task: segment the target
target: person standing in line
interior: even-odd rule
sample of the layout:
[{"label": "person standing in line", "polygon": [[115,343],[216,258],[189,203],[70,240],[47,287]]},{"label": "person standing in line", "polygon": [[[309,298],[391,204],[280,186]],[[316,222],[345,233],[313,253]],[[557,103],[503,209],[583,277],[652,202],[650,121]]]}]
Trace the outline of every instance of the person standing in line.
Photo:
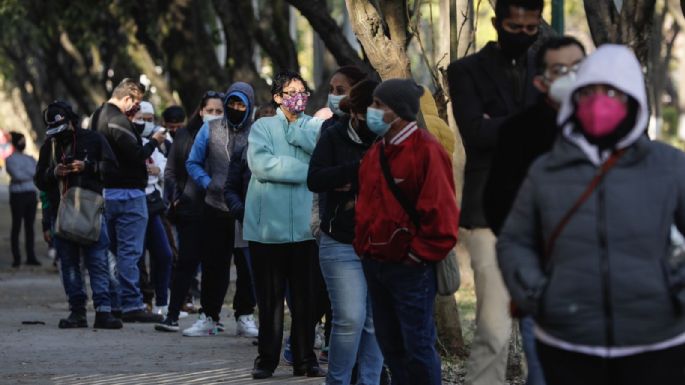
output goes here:
[{"label": "person standing in line", "polygon": [[105,176],[104,184],[105,212],[111,243],[111,249],[116,258],[116,280],[112,279],[111,286],[114,314],[121,315],[123,322],[140,322],[149,323],[162,321],[163,317],[147,311],[138,285],[140,272],[137,264],[143,252],[145,232],[148,220],[147,203],[145,193],[148,177],[146,161],[158,146],[164,142],[165,133],[161,131],[154,133],[147,144],[143,145],[140,134],[135,131],[130,120],[140,108],[140,103],[145,92],[145,87],[137,81],[126,78],[113,91],[110,99],[94,112],[91,121],[91,129],[102,134],[106,138],[116,157],[118,165],[117,170]]},{"label": "person standing in line", "polygon": [[537,349],[547,383],[553,385],[641,385],[645,384],[676,385],[685,384],[685,312],[685,263],[670,254],[672,226],[685,233],[685,153],[660,141],[651,141],[646,134],[650,119],[649,106],[642,66],[630,47],[605,43],[585,59],[579,68],[575,83],[563,98],[557,120],[562,133],[550,152],[538,158],[530,168],[501,231],[497,244],[498,258],[504,279],[518,312],[534,317]]},{"label": "person standing in line", "polygon": [[[229,163],[238,146],[246,144],[252,121],[252,111],[254,107],[254,91],[251,85],[243,82],[235,82],[228,89],[224,97],[221,113],[216,115],[216,119],[209,119],[200,130],[196,138],[186,163],[188,174],[205,192],[204,206],[202,212],[202,263],[201,302],[202,308],[198,321],[182,333],[186,336],[201,336],[216,335],[219,329],[219,317],[229,283],[231,258],[234,246],[235,226],[235,219],[224,200],[224,187],[228,172]],[[235,292],[238,298],[248,298],[242,302],[238,301],[239,307],[234,314],[239,326],[252,319],[253,306],[250,302],[251,290],[239,291]],[[247,276],[239,276],[237,280],[246,280],[249,288],[250,279],[249,270]],[[240,290],[246,285],[237,285]]]},{"label": "person standing in line", "polygon": [[5,161],[6,170],[10,177],[10,204],[12,224],[11,229],[11,247],[13,258],[12,267],[17,268],[21,263],[21,255],[19,243],[19,237],[23,221],[24,228],[26,261],[26,265],[38,266],[42,265],[36,258],[34,246],[34,225],[37,208],[37,201],[36,188],[33,181],[36,167],[36,160],[31,156],[24,154],[26,140],[23,134],[16,132],[10,132],[14,152]]},{"label": "person standing in line", "polygon": [[168,311],[163,321],[155,325],[155,330],[163,332],[179,332],[178,320],[184,312],[180,311],[194,282],[202,256],[202,223],[201,216],[204,204],[205,192],[189,175],[186,166],[186,162],[199,132],[206,122],[223,115],[223,105],[224,93],[209,90],[204,94],[189,121],[187,126],[178,130],[170,151],[164,173],[165,185],[165,191],[170,195],[165,199],[170,202],[168,213],[169,219],[175,224],[179,240],[178,261],[174,267]]},{"label": "person standing in line", "polygon": [[291,296],[291,347],[293,354],[293,376],[323,377],[327,373],[320,368],[313,348],[317,298],[324,290],[316,285],[322,281],[316,253],[316,243],[310,229],[313,197],[306,185],[308,165],[323,121],[304,114],[308,99],[309,91],[301,75],[294,72],[286,71],[276,75],[273,80],[271,93],[277,109],[277,116],[260,118],[252,127],[248,140],[247,159],[252,174],[246,198],[244,222],[244,237],[249,243],[253,265],[259,310],[259,330],[258,353],[252,373],[254,379],[270,378],[279,363],[283,334],[284,298],[287,283]]},{"label": "person standing in line", "polygon": [[[100,194],[103,187],[103,177],[116,168],[116,159],[104,137],[98,133],[78,127],[78,117],[67,102],[55,101],[48,106],[43,115],[44,121],[47,127],[45,143],[41,146],[39,158],[35,171],[35,183],[38,188],[46,193],[51,209],[48,213],[51,227],[55,227],[59,207],[65,187],[78,187]],[[122,321],[111,314],[112,304],[109,289],[110,279],[107,252],[109,241],[106,223],[103,218],[99,239],[94,244],[84,245],[56,235],[52,239],[60,266],[62,281],[68,300],[70,313],[68,317],[59,321],[59,329],[88,327],[86,313],[87,295],[81,269],[82,259],[88,271],[92,294],[93,303],[96,313],[93,328],[118,329],[122,328]]]},{"label": "person standing in line", "polygon": [[539,94],[532,81],[535,74],[535,63],[533,54],[529,49],[537,39],[544,2],[540,0],[498,0],[495,7],[495,16],[492,21],[497,33],[498,41],[489,43],[478,52],[451,63],[447,71],[454,116],[463,140],[466,153],[462,202],[461,231],[462,241],[468,252],[473,272],[476,296],[476,329],[469,357],[466,364],[465,385],[504,385],[512,325],[509,309],[509,297],[498,268],[495,247],[496,238],[488,226],[485,216],[482,198],[497,140],[499,129],[507,119],[536,102]]},{"label": "person standing in line", "polygon": [[[146,228],[144,252],[141,256],[139,263],[141,274],[140,284],[142,289],[145,283],[150,287],[151,295],[148,303],[152,303],[152,295],[154,295],[154,304],[152,308],[152,313],[166,315],[168,310],[168,295],[173,258],[171,246],[164,223],[164,215],[165,207],[162,195],[163,172],[167,161],[165,156],[159,148],[154,150],[151,157],[147,159],[146,164],[148,172],[148,182],[145,190],[148,210],[148,223]],[[144,145],[150,141],[150,137],[160,128],[154,123],[154,108],[150,102],[142,101],[140,110],[134,117],[133,122],[134,128],[141,136]],[[148,253],[150,258],[149,268],[146,268],[145,249]],[[147,280],[143,279],[145,270]]]},{"label": "person standing in line", "polygon": [[376,339],[371,308],[371,303],[361,262],[352,245],[355,221],[355,203],[358,190],[358,172],[361,159],[377,137],[366,125],[366,109],[373,101],[373,91],[379,83],[369,80],[363,80],[348,90],[349,95],[340,102],[339,107],[344,114],[336,123],[323,132],[314,150],[310,163],[307,182],[309,189],[315,193],[325,193],[327,197],[323,217],[320,226],[319,256],[321,269],[326,283],[332,307],[332,329],[328,357],[329,361],[326,385],[347,385],[352,379],[353,367],[357,364],[358,378],[354,379],[358,385],[378,385],[383,365],[383,357]]},{"label": "person standing in line", "polygon": [[[579,41],[571,37],[555,37],[543,42],[536,55],[537,76],[533,80],[535,86],[541,93],[539,100],[536,104],[507,120],[500,129],[496,150],[493,157],[492,166],[485,189],[483,200],[485,213],[488,223],[494,234],[498,236],[515,198],[530,166],[536,158],[549,151],[560,133],[555,119],[562,99],[573,85],[578,68],[585,56],[584,48]],[[519,320],[523,348],[527,363],[527,385],[545,385],[544,376],[535,349],[532,318],[524,317]]]},{"label": "person standing in line", "polygon": [[373,102],[366,112],[366,123],[370,131],[383,138],[374,144],[361,161],[359,172],[359,191],[355,208],[355,224],[354,249],[361,258],[371,299],[376,337],[386,362],[390,369],[393,384],[406,385],[438,385],[442,383],[440,358],[435,346],[437,335],[433,314],[437,285],[435,263],[445,258],[457,242],[459,217],[450,157],[439,142],[425,129],[420,128],[416,122],[420,98],[425,90],[410,79],[389,79],[380,84],[373,93]]}]

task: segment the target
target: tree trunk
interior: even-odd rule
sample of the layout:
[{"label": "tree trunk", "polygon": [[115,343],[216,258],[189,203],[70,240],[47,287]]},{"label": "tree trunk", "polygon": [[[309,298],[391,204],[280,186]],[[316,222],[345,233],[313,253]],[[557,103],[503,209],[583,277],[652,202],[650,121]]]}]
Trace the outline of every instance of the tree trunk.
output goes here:
[{"label": "tree trunk", "polygon": [[406,78],[411,77],[410,64],[405,47],[407,39],[407,23],[406,18],[402,13],[403,7],[397,6],[398,2],[382,1],[381,6],[385,17],[385,21],[371,2],[364,0],[345,0],[353,29],[365,52],[371,64],[383,80],[393,78]]},{"label": "tree trunk", "polygon": [[361,58],[356,50],[349,42],[342,29],[331,16],[327,8],[326,1],[320,0],[288,0],[289,3],[300,11],[302,15],[306,18],[314,30],[319,36],[328,50],[333,56],[339,66],[348,65],[354,65],[369,73],[373,72],[373,69]]},{"label": "tree trunk", "polygon": [[[450,40],[451,42],[450,55],[453,60],[463,57],[475,51],[475,36],[474,25],[475,15],[473,5],[473,0],[441,0],[441,2],[448,2],[450,6],[449,12],[450,26]],[[444,15],[444,11],[441,7],[441,15]]]},{"label": "tree trunk", "polygon": [[646,65],[648,59],[649,39],[653,24],[656,0],[625,0],[619,13],[612,1],[584,0],[584,6],[593,40],[596,46],[606,43],[624,44],[630,46],[634,51],[640,62]]}]

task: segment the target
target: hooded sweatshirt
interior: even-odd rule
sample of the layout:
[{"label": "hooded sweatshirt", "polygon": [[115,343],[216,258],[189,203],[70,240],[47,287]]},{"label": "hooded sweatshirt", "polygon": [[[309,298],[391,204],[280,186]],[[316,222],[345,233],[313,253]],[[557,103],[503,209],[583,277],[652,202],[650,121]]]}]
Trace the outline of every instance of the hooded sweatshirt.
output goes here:
[{"label": "hooded sweatshirt", "polygon": [[236,124],[230,122],[226,115],[221,119],[216,119],[205,123],[201,128],[196,138],[185,166],[189,174],[198,185],[206,191],[205,200],[206,204],[228,214],[229,210],[224,199],[224,185],[227,177],[230,158],[237,148],[245,146],[252,123],[254,104],[254,90],[249,84],[242,82],[236,82],[230,86],[226,93],[226,97],[224,101],[224,110],[227,111],[227,103],[230,98],[239,98],[247,107],[242,121]]},{"label": "hooded sweatshirt", "polygon": [[[644,135],[648,120],[647,100],[641,68],[633,53],[625,46],[603,45],[582,63],[574,89],[562,104],[559,122],[564,124],[563,132],[550,153],[543,155],[531,167],[498,239],[497,252],[500,269],[512,299],[522,312],[533,315],[537,325],[536,336],[545,343],[566,350],[604,357],[618,357],[668,348],[685,342],[685,264],[670,259],[669,244],[671,226],[675,225],[681,232],[685,231],[685,154],[665,144],[651,141]],[[569,119],[575,114],[572,95],[577,89],[592,84],[608,84],[628,94],[639,103],[634,126],[614,147],[626,150],[563,228],[548,255],[542,255],[541,244],[547,244],[553,231],[590,184],[603,160],[609,156],[588,142]]]}]

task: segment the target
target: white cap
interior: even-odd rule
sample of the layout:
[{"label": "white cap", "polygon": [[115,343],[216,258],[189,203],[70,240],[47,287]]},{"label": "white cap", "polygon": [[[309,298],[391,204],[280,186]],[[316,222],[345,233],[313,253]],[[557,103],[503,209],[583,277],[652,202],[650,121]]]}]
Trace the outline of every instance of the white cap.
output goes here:
[{"label": "white cap", "polygon": [[152,104],[150,102],[146,101],[141,101],[140,104],[140,112],[144,114],[153,114],[154,116],[154,108]]}]

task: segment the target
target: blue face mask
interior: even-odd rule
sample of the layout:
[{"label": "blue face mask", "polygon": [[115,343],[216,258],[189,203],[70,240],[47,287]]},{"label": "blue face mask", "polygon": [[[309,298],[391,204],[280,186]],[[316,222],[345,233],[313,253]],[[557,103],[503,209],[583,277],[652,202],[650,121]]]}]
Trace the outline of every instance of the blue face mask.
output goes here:
[{"label": "blue face mask", "polygon": [[390,130],[391,125],[394,121],[390,123],[386,123],[383,119],[385,112],[384,110],[370,107],[368,106],[366,114],[366,122],[368,129],[378,136],[383,136]]},{"label": "blue face mask", "polygon": [[347,96],[345,95],[337,95],[329,94],[328,97],[328,106],[335,115],[340,117],[345,115],[345,114],[341,109],[340,111],[339,105],[341,100]]}]

